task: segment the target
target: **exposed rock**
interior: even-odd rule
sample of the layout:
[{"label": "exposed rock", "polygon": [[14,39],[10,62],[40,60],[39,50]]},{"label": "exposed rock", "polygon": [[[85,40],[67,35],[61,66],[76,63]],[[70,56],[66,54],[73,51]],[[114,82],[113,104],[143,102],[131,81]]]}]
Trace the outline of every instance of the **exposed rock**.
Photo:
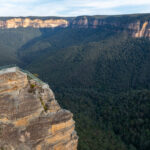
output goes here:
[{"label": "exposed rock", "polygon": [[145,20],[147,21],[143,21],[145,22],[139,20],[132,22],[133,21],[127,22],[122,23],[120,20],[110,19],[97,19],[93,17],[89,17],[83,16],[81,17],[74,18],[74,19],[70,25],[74,28],[99,28],[103,26],[107,26],[114,27],[119,30],[122,29],[120,30],[128,31],[129,35],[130,35],[135,38],[147,37],[150,38],[150,21]]},{"label": "exposed rock", "polygon": [[68,21],[63,19],[49,19],[45,20],[39,19],[35,19],[31,20],[30,18],[12,18],[14,19],[10,19],[3,21],[2,19],[0,22],[0,28],[16,28],[21,27],[25,28],[29,27],[38,28],[48,28],[63,27],[67,27],[68,25]]},{"label": "exposed rock", "polygon": [[1,20],[0,18],[0,28],[4,29],[7,28],[7,29],[12,28],[20,28],[18,27],[26,28],[30,27],[35,28],[50,28],[61,27],[65,28],[69,27],[74,28],[100,28],[103,26],[110,26],[112,30],[115,26],[115,31],[121,31],[119,30],[127,31],[132,37],[137,38],[146,37],[150,38],[150,21],[148,20],[142,21],[139,19],[134,19],[134,21],[132,21],[132,19],[128,22],[123,21],[123,19],[119,19],[116,17],[109,17],[99,18],[90,16],[81,16],[79,17],[75,17],[71,19],[69,18],[46,19],[42,19],[36,18],[33,19],[29,18],[21,18],[23,17],[17,18],[9,18],[5,20]]},{"label": "exposed rock", "polygon": [[61,108],[55,99],[55,97],[52,91],[47,84],[40,81],[38,83],[38,79],[34,79],[29,75],[23,71],[16,67],[11,68],[0,70],[0,150],[61,150],[77,150],[77,146],[78,138],[74,128],[75,128],[75,123],[72,118],[74,116],[70,112]]},{"label": "exposed rock", "polygon": [[132,36],[136,38],[146,37],[150,38],[150,22],[146,21],[145,22],[137,21],[137,22],[129,24],[128,28],[129,26],[129,28],[132,32]]},{"label": "exposed rock", "polygon": [[116,22],[112,21],[113,22],[107,21],[104,19],[97,19],[93,17],[82,16],[80,17],[73,18],[75,19],[71,22],[70,23],[71,27],[76,28],[98,28],[105,25],[116,26],[121,25]]}]

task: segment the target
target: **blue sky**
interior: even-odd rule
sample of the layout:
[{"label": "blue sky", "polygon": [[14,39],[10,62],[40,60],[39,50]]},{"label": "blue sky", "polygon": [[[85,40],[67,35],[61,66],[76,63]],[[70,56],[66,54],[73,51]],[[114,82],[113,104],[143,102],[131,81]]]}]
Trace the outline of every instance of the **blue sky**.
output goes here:
[{"label": "blue sky", "polygon": [[150,0],[0,0],[0,16],[69,16],[90,15],[110,15],[121,14],[142,13],[150,13]]}]

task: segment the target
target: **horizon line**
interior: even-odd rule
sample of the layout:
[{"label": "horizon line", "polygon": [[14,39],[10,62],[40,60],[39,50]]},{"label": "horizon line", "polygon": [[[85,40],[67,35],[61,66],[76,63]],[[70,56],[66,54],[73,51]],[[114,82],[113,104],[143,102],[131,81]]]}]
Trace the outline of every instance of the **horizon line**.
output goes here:
[{"label": "horizon line", "polygon": [[23,16],[0,16],[0,18],[5,18],[3,17],[8,18],[13,18],[17,17],[15,18],[24,17],[55,17],[62,18],[60,17],[67,18],[79,17],[86,16],[122,16],[137,15],[150,15],[150,13],[128,13],[130,14],[126,13],[121,13],[123,14],[102,14],[88,15],[84,14],[86,15],[69,16],[57,16],[51,15],[53,16],[47,15],[44,16],[42,15],[37,16],[39,15],[33,15],[29,16],[31,15],[26,16],[22,15]]}]

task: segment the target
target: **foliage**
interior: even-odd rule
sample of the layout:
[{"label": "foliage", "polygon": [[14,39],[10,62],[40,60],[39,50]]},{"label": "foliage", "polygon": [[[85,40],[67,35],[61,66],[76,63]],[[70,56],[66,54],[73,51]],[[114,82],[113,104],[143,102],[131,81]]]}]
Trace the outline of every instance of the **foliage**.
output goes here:
[{"label": "foliage", "polygon": [[42,106],[43,106],[45,113],[48,109],[47,106],[45,104],[42,98],[40,96],[40,101]]}]

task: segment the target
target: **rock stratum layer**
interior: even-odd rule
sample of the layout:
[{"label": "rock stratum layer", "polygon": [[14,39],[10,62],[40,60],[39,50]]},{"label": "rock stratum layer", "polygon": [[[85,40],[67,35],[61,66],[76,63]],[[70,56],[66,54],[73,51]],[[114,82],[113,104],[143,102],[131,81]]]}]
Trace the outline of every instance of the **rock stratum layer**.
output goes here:
[{"label": "rock stratum layer", "polygon": [[105,19],[97,19],[93,17],[79,17],[75,19],[74,19],[71,24],[73,28],[99,28],[103,26],[114,28],[117,32],[117,30],[127,31],[132,37],[137,38],[146,37],[150,38],[150,19],[144,20],[144,21],[140,19],[136,19],[132,21],[132,19],[129,21],[124,21],[123,18],[120,17],[120,19],[114,17],[114,18],[109,17]]},{"label": "rock stratum layer", "polygon": [[12,68],[4,69],[0,71],[0,150],[77,150],[78,137],[75,131],[75,123],[72,118],[74,116],[70,112],[61,108],[55,99],[55,97],[52,91],[48,85],[35,78],[34,80],[31,75],[29,75],[18,68],[14,67]]},{"label": "rock stratum layer", "polygon": [[4,20],[6,21],[0,20],[0,28],[17,28],[21,27],[25,28],[29,27],[38,28],[48,28],[63,27],[67,27],[68,25],[68,21],[63,19],[49,19],[45,20],[39,19],[33,19],[33,20],[29,18],[11,18],[13,19]]},{"label": "rock stratum layer", "polygon": [[33,17],[35,18],[29,17],[23,17],[5,18],[0,18],[0,27],[1,29],[20,28],[18,27],[26,28],[30,27],[35,28],[54,28],[58,27],[65,28],[69,27],[74,28],[99,28],[103,26],[110,27],[111,27],[111,29],[115,28],[115,32],[117,30],[129,31],[128,32],[132,37],[137,38],[146,37],[150,38],[150,15],[146,16],[146,18],[147,19],[144,18],[145,16],[141,16],[143,17],[137,15],[137,16],[91,16],[82,16],[78,17],[66,18],[54,17],[56,18],[48,17],[44,17],[44,19],[39,17]]}]

